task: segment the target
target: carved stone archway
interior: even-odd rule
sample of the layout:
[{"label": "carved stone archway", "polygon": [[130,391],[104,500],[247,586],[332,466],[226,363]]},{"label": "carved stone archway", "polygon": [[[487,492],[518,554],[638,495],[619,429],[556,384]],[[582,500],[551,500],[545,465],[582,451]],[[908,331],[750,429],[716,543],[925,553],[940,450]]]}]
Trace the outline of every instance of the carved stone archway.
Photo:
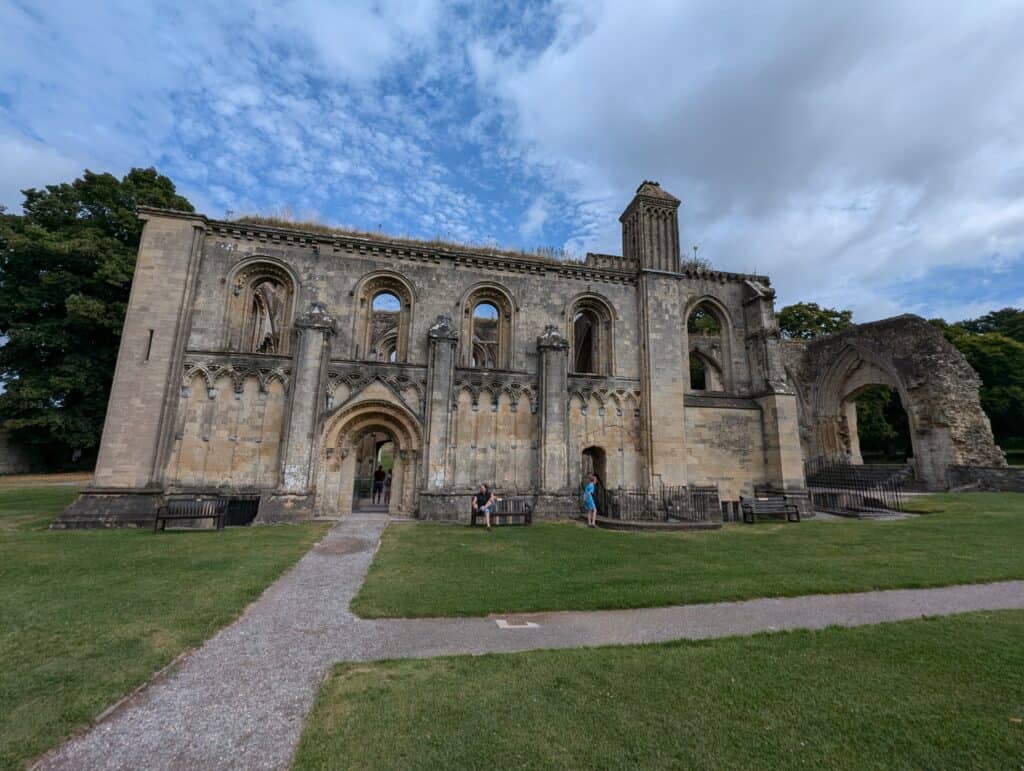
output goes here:
[{"label": "carved stone archway", "polygon": [[352,495],[355,478],[356,454],[354,450],[365,435],[374,432],[387,435],[396,445],[389,512],[396,515],[413,516],[417,510],[417,485],[422,444],[421,428],[415,415],[381,384],[377,383],[339,407],[323,421],[316,479],[317,511],[322,516],[345,516],[352,513]]},{"label": "carved stone archway", "polygon": [[855,395],[869,385],[885,385],[898,391],[910,427],[914,470],[917,480],[933,488],[945,488],[949,466],[1005,466],[1005,459],[993,440],[989,421],[981,407],[979,397],[980,380],[961,353],[946,340],[941,331],[920,317],[907,315],[856,326],[838,334],[805,342],[790,341],[786,347],[787,372],[798,392],[803,450],[806,458],[854,456],[850,413]]}]

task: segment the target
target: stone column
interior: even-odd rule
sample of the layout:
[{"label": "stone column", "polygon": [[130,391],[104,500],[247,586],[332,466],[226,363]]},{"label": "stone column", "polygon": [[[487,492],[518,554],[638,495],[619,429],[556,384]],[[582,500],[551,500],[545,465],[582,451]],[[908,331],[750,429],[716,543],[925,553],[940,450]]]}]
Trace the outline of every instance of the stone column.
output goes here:
[{"label": "stone column", "polygon": [[576,509],[572,496],[575,491],[571,489],[568,479],[567,436],[567,366],[569,342],[554,325],[548,325],[538,340],[540,382],[539,387],[540,405],[539,447],[540,479],[541,494],[538,499],[537,508],[539,514],[553,516],[574,514]]},{"label": "stone column", "polygon": [[313,302],[309,310],[295,321],[296,339],[290,394],[290,410],[281,451],[281,480],[278,492],[261,506],[260,519],[264,521],[277,521],[312,518],[314,499],[311,482],[317,443],[315,435],[317,420],[322,408],[321,399],[326,369],[330,356],[330,342],[336,331],[335,321],[328,313],[323,303]]},{"label": "stone column", "polygon": [[450,316],[440,315],[428,331],[428,365],[424,436],[424,493],[439,493],[448,489],[447,467],[448,449],[450,442],[452,390],[453,385],[456,350],[458,337]]}]

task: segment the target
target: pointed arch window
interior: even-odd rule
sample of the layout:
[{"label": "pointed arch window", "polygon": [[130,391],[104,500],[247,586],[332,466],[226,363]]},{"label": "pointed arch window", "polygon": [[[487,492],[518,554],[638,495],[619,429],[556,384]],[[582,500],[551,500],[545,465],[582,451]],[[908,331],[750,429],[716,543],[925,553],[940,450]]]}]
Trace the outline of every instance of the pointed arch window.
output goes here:
[{"label": "pointed arch window", "polygon": [[720,392],[728,389],[728,374],[730,362],[729,336],[727,332],[729,327],[723,311],[710,301],[702,301],[693,307],[687,318],[686,331],[688,338],[690,390]]}]

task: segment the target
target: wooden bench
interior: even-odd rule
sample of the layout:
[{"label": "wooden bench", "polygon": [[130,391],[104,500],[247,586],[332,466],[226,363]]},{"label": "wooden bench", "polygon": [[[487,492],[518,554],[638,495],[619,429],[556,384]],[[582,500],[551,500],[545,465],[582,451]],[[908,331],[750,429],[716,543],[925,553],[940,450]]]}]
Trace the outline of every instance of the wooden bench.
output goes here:
[{"label": "wooden bench", "polygon": [[[532,504],[527,496],[496,497],[496,502],[491,513],[491,526],[504,525],[532,525]],[[485,523],[485,516],[482,511],[474,510],[471,514],[470,526]]]},{"label": "wooden bench", "polygon": [[789,522],[800,522],[800,513],[796,504],[790,503],[782,496],[767,496],[769,497],[741,498],[741,503],[743,522],[753,524],[758,517],[780,519],[784,519]]},{"label": "wooden bench", "polygon": [[158,509],[154,522],[154,532],[165,530],[167,521],[181,520],[213,519],[216,530],[223,530],[225,523],[228,500],[223,498],[193,498],[189,499],[171,499]]}]

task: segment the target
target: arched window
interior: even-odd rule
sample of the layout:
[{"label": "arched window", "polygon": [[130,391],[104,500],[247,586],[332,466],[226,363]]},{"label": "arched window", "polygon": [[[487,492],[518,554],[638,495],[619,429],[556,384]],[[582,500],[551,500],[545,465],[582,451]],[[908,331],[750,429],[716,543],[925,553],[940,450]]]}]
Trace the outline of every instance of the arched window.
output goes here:
[{"label": "arched window", "polygon": [[702,300],[693,307],[688,316],[686,325],[689,353],[690,389],[696,391],[724,391],[728,389],[728,374],[730,366],[730,339],[724,310],[711,300]]},{"label": "arched window", "polygon": [[227,349],[233,351],[282,355],[288,353],[295,292],[293,279],[285,269],[273,263],[254,261],[245,265],[233,275],[231,293],[228,299],[227,318]]},{"label": "arched window", "polygon": [[381,291],[373,297],[371,304],[371,339],[367,354],[364,358],[368,358],[378,361],[394,362],[397,358],[397,344],[398,330],[402,311],[401,302],[396,295],[387,291]]},{"label": "arched window", "polygon": [[492,303],[483,302],[476,305],[473,311],[472,328],[472,355],[471,366],[475,368],[483,368],[492,369],[497,368],[499,349],[499,330],[500,314],[498,310]]},{"label": "arched window", "polygon": [[469,294],[464,303],[461,362],[464,367],[491,369],[512,369],[513,304],[509,296],[497,287],[481,287]]},{"label": "arched window", "polygon": [[580,374],[613,375],[613,349],[612,342],[613,314],[609,304],[594,295],[577,299],[570,307],[569,324],[571,348],[570,368],[572,372]]},{"label": "arched window", "polygon": [[407,362],[409,357],[409,341],[414,298],[411,286],[400,276],[389,272],[374,274],[362,279],[356,290],[357,298],[353,358],[363,360],[397,363]]}]

